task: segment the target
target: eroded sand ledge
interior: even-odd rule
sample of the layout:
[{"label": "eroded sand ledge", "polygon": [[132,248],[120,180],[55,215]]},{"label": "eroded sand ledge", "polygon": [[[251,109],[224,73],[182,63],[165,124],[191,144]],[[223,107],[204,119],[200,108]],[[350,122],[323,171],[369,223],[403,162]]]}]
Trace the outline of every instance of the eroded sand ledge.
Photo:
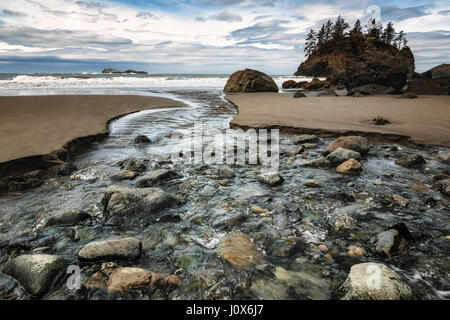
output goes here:
[{"label": "eroded sand ledge", "polygon": [[[279,128],[285,131],[297,132],[326,133],[362,133],[366,135],[382,138],[390,138],[405,142],[410,138],[416,144],[440,145],[450,147],[450,96],[421,96],[416,99],[406,99],[399,96],[370,96],[357,98],[351,97],[312,97],[293,99],[291,93],[242,93],[240,94],[230,94],[224,97],[238,108],[238,114],[230,123],[231,127],[252,128]],[[373,125],[370,121],[377,116],[381,116],[392,123],[386,125]]]},{"label": "eroded sand ledge", "polygon": [[93,140],[100,139],[108,134],[108,122],[122,115],[149,109],[186,106],[181,102],[165,98],[123,95],[56,95],[52,96],[28,96],[0,97],[0,163],[21,158],[49,154],[82,137],[89,137]]}]

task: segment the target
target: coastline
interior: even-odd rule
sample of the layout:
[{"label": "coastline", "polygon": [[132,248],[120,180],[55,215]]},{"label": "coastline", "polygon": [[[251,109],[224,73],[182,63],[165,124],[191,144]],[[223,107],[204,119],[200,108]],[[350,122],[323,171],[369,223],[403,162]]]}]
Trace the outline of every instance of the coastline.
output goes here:
[{"label": "coastline", "polygon": [[[290,93],[245,93],[243,94],[229,94],[224,97],[237,108],[238,114],[230,123],[230,127],[246,129],[253,128],[276,128],[283,132],[299,134],[301,133],[316,134],[330,137],[340,135],[362,135],[378,140],[393,141],[418,147],[426,145],[432,145],[450,147],[450,98],[446,96],[421,96],[416,99],[405,99],[398,96],[369,96],[360,98],[346,97],[312,97],[293,99]],[[392,123],[385,125],[373,125],[370,120],[380,115]]]},{"label": "coastline", "polygon": [[28,179],[37,179],[41,181],[56,176],[57,172],[52,168],[59,168],[65,165],[67,160],[87,150],[93,143],[103,141],[109,134],[109,124],[113,121],[126,115],[145,110],[186,106],[182,102],[166,98],[128,95],[54,95],[50,96],[26,96],[0,97],[0,145],[2,149],[0,156],[0,178],[17,185],[19,190],[33,188],[29,186]]}]

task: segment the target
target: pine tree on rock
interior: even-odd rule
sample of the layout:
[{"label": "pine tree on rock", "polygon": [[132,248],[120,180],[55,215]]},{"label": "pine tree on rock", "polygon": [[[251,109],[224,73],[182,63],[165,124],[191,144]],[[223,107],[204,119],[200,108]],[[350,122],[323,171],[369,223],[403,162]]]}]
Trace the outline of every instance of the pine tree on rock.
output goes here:
[{"label": "pine tree on rock", "polygon": [[395,31],[392,22],[389,22],[383,32],[382,37],[381,35],[381,40],[387,44],[391,44],[394,39],[395,39]]},{"label": "pine tree on rock", "polygon": [[307,57],[311,55],[311,54],[314,50],[316,46],[316,40],[317,40],[315,31],[312,29],[311,29],[307,36],[305,44],[305,48],[304,49],[306,58]]}]

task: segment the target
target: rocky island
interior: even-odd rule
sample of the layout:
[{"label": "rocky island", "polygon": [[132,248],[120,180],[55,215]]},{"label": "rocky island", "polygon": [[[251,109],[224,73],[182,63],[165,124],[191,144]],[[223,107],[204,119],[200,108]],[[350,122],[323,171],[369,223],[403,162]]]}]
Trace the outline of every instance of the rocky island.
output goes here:
[{"label": "rocky island", "polygon": [[148,74],[148,72],[144,71],[137,71],[132,69],[128,69],[124,71],[123,71],[116,69],[108,68],[106,68],[102,70],[102,74]]}]

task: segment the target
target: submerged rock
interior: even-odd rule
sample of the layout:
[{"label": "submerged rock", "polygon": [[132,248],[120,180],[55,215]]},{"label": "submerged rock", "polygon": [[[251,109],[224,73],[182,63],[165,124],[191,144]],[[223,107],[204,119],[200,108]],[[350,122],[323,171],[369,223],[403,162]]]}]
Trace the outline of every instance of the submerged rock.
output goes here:
[{"label": "submerged rock", "polygon": [[255,92],[278,92],[278,87],[275,82],[271,77],[266,74],[256,70],[248,69],[244,69],[236,72],[231,75],[226,84],[224,90],[225,93]]},{"label": "submerged rock", "polygon": [[165,169],[158,169],[146,174],[138,179],[136,180],[135,185],[136,187],[141,188],[147,188],[152,186],[164,180],[170,179],[171,177],[175,176],[175,172]]},{"label": "submerged rock", "polygon": [[71,164],[66,164],[62,166],[62,167],[58,169],[58,175],[63,176],[68,176],[72,174],[74,172],[78,170],[79,169],[75,166]]},{"label": "submerged rock", "polygon": [[80,210],[74,209],[75,210],[71,210],[51,216],[46,222],[46,226],[61,225],[74,225],[91,217],[88,213],[85,212]]},{"label": "submerged rock", "polygon": [[331,162],[327,159],[325,157],[321,157],[319,158],[303,162],[300,164],[298,165],[301,166],[317,168],[328,168],[331,166]]},{"label": "submerged rock", "polygon": [[336,172],[345,174],[358,175],[361,173],[362,169],[362,167],[358,160],[350,159],[341,164],[336,168]]},{"label": "submerged rock", "polygon": [[124,170],[128,170],[138,172],[145,172],[147,168],[143,161],[134,158],[130,158],[128,159],[122,160],[117,163],[123,171]]},{"label": "submerged rock", "polygon": [[116,174],[112,175],[110,178],[111,180],[120,181],[127,180],[131,180],[138,176],[139,174],[139,173],[134,171],[128,170],[122,170]]},{"label": "submerged rock", "polygon": [[0,272],[0,300],[27,300],[31,298],[29,294],[25,290],[16,279]]},{"label": "submerged rock", "polygon": [[398,158],[395,162],[396,164],[405,167],[409,168],[414,166],[418,166],[426,163],[425,159],[420,155],[408,155]]},{"label": "submerged rock", "polygon": [[235,267],[239,269],[246,269],[262,262],[262,257],[257,248],[255,244],[248,238],[244,235],[233,232],[229,232],[225,237],[221,239],[216,249],[216,252],[220,258],[224,259]]},{"label": "submerged rock", "polygon": [[133,144],[138,145],[147,144],[151,143],[151,141],[147,136],[143,135],[137,135],[133,140]]},{"label": "submerged rock", "polygon": [[374,250],[376,253],[384,255],[387,257],[391,257],[391,252],[396,250],[398,248],[401,238],[400,233],[395,229],[390,229],[380,233],[377,237],[377,241],[376,246]]},{"label": "submerged rock", "polygon": [[353,265],[348,275],[346,280],[339,290],[342,300],[392,300],[413,299],[413,293],[411,289],[402,279],[397,273],[383,264],[370,262]]},{"label": "submerged rock", "polygon": [[115,260],[133,260],[138,259],[140,255],[142,250],[142,245],[141,241],[135,238],[131,237],[125,238],[115,238],[106,240],[91,242],[87,244],[80,250],[78,254],[78,258],[82,261],[91,261],[106,260],[110,259]]},{"label": "submerged rock", "polygon": [[107,284],[108,291],[113,292],[117,292],[156,287],[173,289],[181,284],[181,279],[175,275],[163,274],[159,274],[145,269],[133,267],[121,267],[114,270],[110,275]]},{"label": "submerged rock", "polygon": [[327,224],[333,232],[338,232],[348,230],[352,230],[356,228],[356,224],[357,224],[356,220],[344,213],[340,214],[334,214],[326,216],[325,220]]},{"label": "submerged rock", "polygon": [[276,186],[282,184],[284,180],[278,172],[266,172],[268,173],[263,173],[258,176],[258,179],[260,183],[265,184],[271,186]]},{"label": "submerged rock", "polygon": [[113,186],[106,190],[102,203],[104,207],[104,211],[109,223],[118,223],[124,219],[125,217],[140,214],[147,215],[158,211],[171,205],[176,203],[176,199],[159,188],[132,188]]},{"label": "submerged rock", "polygon": [[351,150],[339,147],[336,149],[327,156],[326,159],[330,161],[332,166],[336,166],[350,159],[360,160],[362,155],[358,152]]},{"label": "submerged rock", "polygon": [[224,165],[220,167],[218,171],[219,178],[226,179],[231,179],[235,177],[235,173],[233,169],[229,166],[228,165]]},{"label": "submerged rock", "polygon": [[303,152],[304,150],[304,148],[302,147],[295,147],[297,148],[292,148],[284,151],[283,154],[289,155],[290,156],[294,156],[299,154]]},{"label": "submerged rock", "polygon": [[366,155],[369,150],[368,140],[364,137],[358,136],[343,136],[333,141],[324,151],[324,155],[328,155],[330,153],[334,151],[339,147],[359,152],[362,155]]},{"label": "submerged rock", "polygon": [[31,294],[35,296],[41,296],[48,292],[52,285],[58,280],[60,272],[65,268],[67,264],[65,260],[57,255],[39,254],[27,254],[16,257],[3,265],[0,271],[18,280],[23,287]]}]

